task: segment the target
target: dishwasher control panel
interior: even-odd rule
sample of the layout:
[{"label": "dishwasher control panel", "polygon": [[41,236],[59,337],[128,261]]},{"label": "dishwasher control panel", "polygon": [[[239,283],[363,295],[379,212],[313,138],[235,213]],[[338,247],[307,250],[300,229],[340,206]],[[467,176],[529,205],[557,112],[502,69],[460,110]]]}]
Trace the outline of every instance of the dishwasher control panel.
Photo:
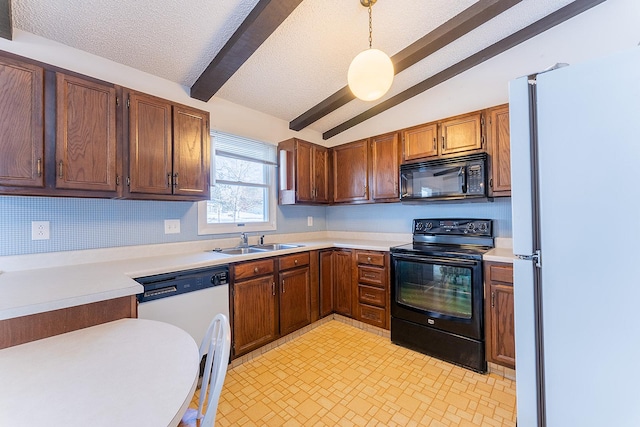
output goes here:
[{"label": "dishwasher control panel", "polygon": [[159,299],[196,291],[217,286],[229,285],[229,270],[227,265],[199,269],[180,271],[138,278],[134,279],[143,285],[144,289],[143,293],[137,295],[138,302],[142,303]]}]

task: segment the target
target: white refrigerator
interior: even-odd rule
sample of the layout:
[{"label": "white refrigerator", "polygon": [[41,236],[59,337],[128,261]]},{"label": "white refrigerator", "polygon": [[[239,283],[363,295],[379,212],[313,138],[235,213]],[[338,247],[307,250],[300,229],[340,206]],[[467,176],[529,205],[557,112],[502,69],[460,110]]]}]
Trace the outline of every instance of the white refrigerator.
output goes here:
[{"label": "white refrigerator", "polygon": [[522,257],[514,262],[517,420],[518,427],[542,426],[557,427],[640,426],[640,47],[599,60],[567,66],[512,81],[509,88],[511,142],[513,253]]}]

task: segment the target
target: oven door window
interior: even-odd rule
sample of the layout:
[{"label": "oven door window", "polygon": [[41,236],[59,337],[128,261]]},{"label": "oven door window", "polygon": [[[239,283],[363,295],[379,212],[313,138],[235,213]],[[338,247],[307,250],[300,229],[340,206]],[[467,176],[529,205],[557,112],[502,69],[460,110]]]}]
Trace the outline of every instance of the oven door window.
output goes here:
[{"label": "oven door window", "polygon": [[471,289],[472,277],[472,268],[452,266],[434,263],[411,262],[400,260],[397,265],[398,277],[396,296],[397,303],[415,309],[463,319],[472,319],[472,293]]}]

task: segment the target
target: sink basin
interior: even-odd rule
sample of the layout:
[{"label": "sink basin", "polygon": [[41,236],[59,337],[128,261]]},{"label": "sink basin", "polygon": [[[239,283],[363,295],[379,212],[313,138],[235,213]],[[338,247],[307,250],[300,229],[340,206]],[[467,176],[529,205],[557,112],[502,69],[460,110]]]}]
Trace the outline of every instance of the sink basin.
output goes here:
[{"label": "sink basin", "polygon": [[255,247],[241,247],[239,248],[230,248],[224,249],[217,251],[223,254],[233,255],[237,255],[255,253],[259,253],[268,251],[268,249],[262,249]]},{"label": "sink basin", "polygon": [[252,246],[254,248],[266,251],[280,250],[287,249],[302,247],[303,245],[292,244],[274,243],[272,244],[267,244]]}]

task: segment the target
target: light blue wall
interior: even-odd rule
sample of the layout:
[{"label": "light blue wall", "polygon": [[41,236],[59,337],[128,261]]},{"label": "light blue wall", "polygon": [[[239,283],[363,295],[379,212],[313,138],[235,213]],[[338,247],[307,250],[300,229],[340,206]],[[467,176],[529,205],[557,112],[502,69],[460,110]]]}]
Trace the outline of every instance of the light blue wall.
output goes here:
[{"label": "light blue wall", "polygon": [[[149,244],[191,241],[234,236],[230,235],[202,236],[197,235],[197,204],[189,202],[169,202],[37,197],[0,196],[0,256]],[[508,199],[497,199],[492,203],[456,203],[423,205],[385,204],[323,207],[319,206],[278,206],[277,233],[289,233],[331,230],[347,231],[411,233],[411,219],[427,217],[458,217],[487,218],[495,220],[495,235],[501,237],[511,237],[511,203]],[[31,221],[50,221],[50,239],[37,241],[31,240]],[[181,234],[164,234],[164,219],[181,219]],[[307,216],[313,216],[313,227],[307,227]]]},{"label": "light blue wall", "polygon": [[327,208],[327,229],[335,231],[362,231],[400,233],[412,233],[412,220],[419,218],[467,218],[494,219],[494,237],[511,237],[511,198],[496,198],[494,202],[461,203],[455,202],[419,204],[400,204],[402,203],[347,206],[334,206]]},{"label": "light blue wall", "polygon": [[[0,256],[125,246],[202,240],[233,236],[231,235],[201,236],[197,235],[197,203],[187,202],[170,202],[36,197],[0,196]],[[287,233],[326,230],[325,207],[311,207],[305,208],[284,206],[278,208],[277,233]],[[50,221],[50,240],[31,240],[31,221]],[[181,219],[181,234],[164,234],[164,219]],[[307,216],[314,216],[313,227],[307,227]]]}]

